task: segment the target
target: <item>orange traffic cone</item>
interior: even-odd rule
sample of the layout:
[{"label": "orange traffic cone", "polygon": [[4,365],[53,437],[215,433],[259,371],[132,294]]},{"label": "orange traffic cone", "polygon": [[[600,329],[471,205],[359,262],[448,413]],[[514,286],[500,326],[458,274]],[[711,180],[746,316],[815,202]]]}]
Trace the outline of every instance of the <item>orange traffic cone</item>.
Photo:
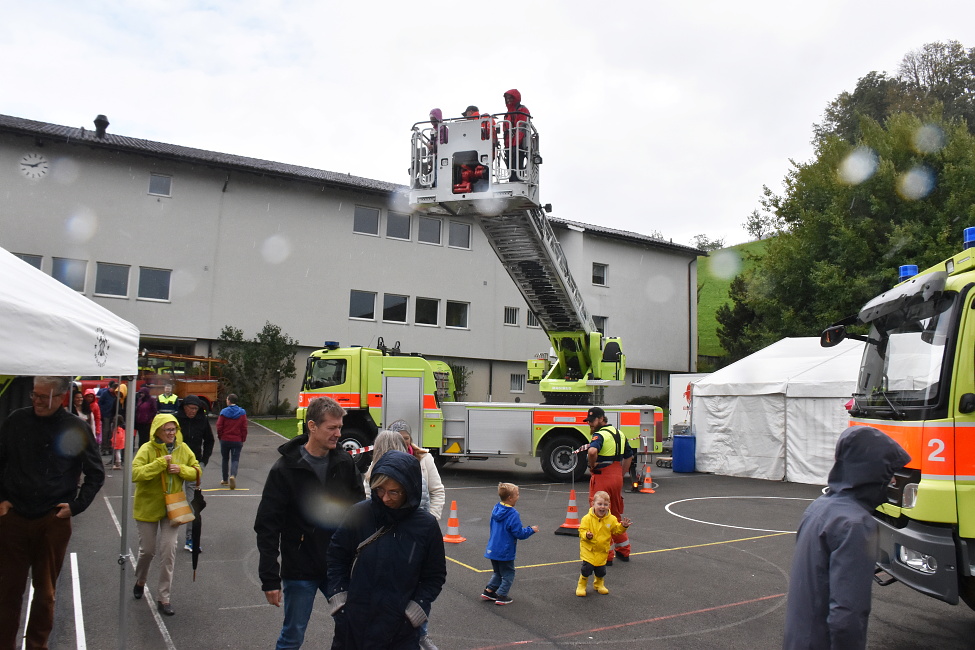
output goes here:
[{"label": "orange traffic cone", "polygon": [[564,522],[555,532],[555,534],[573,536],[577,536],[580,525],[579,520],[578,510],[576,502],[576,494],[575,489],[571,489],[568,507],[566,517]]},{"label": "orange traffic cone", "polygon": [[459,533],[459,522],[457,514],[457,504],[455,500],[452,500],[448,524],[447,534],[443,536],[443,541],[447,543],[460,543],[466,541],[466,538],[461,536]]},{"label": "orange traffic cone", "polygon": [[650,464],[646,464],[645,469],[643,485],[639,492],[644,493],[656,493],[652,486],[651,472],[651,468]]}]

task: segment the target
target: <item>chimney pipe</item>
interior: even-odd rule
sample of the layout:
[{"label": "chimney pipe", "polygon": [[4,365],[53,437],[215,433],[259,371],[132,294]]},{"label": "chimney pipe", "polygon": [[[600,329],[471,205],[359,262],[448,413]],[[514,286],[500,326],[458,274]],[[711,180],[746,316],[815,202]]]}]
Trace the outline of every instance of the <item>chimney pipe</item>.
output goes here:
[{"label": "chimney pipe", "polygon": [[94,121],[96,128],[96,137],[100,139],[104,139],[106,135],[106,130],[110,123],[105,115],[99,114]]}]

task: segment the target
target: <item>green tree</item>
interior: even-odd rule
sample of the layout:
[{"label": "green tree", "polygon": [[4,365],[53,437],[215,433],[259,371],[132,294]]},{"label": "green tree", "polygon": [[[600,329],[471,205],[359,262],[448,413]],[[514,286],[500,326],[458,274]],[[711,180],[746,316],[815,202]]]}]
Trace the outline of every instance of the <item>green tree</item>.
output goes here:
[{"label": "green tree", "polygon": [[262,330],[252,339],[245,339],[241,329],[228,325],[224,326],[218,339],[217,350],[219,356],[227,360],[223,373],[223,383],[229,392],[235,392],[240,398],[240,404],[256,414],[265,413],[275,393],[275,387],[281,380],[296,377],[295,359],[298,349],[298,343],[283,332],[280,326],[266,322]]},{"label": "green tree", "polygon": [[692,245],[701,250],[709,252],[718,250],[724,247],[725,242],[725,238],[711,239],[705,234],[697,234],[692,239]]},{"label": "green tree", "polygon": [[795,165],[786,178],[783,197],[769,196],[765,204],[782,222],[786,229],[769,242],[759,266],[743,276],[729,308],[717,315],[724,347],[737,340],[751,352],[786,336],[816,336],[826,326],[859,310],[868,299],[897,283],[897,265],[912,263],[924,269],[955,253],[960,246],[963,227],[975,224],[975,140],[961,120],[946,120],[934,114],[925,118],[903,113],[892,116],[883,125],[867,117],[861,118],[861,137],[856,146],[833,134],[819,140],[814,161]]}]

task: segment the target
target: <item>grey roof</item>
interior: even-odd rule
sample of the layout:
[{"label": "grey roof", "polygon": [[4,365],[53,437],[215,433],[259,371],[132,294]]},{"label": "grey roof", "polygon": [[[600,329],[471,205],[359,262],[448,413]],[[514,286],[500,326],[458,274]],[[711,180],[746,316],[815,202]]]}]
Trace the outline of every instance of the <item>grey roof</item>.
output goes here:
[{"label": "grey roof", "polygon": [[[262,175],[275,176],[348,188],[373,193],[390,194],[407,192],[408,188],[404,185],[312,168],[129,137],[108,132],[100,139],[92,129],[69,127],[0,114],[0,132],[46,138],[72,144],[81,144],[109,150],[143,154],[183,162],[198,163]],[[594,234],[671,250],[678,253],[697,255],[707,255],[702,250],[637,233],[557,218],[549,218],[553,224],[587,231]]]},{"label": "grey roof", "polygon": [[118,135],[110,132],[106,133],[104,138],[99,138],[93,129],[69,127],[4,115],[0,115],[0,132],[6,132],[48,138],[66,143],[81,144],[116,151],[146,154],[166,159],[205,164],[263,175],[276,176],[346,187],[368,192],[391,193],[406,191],[404,186],[393,183],[295,165],[193,148]]}]

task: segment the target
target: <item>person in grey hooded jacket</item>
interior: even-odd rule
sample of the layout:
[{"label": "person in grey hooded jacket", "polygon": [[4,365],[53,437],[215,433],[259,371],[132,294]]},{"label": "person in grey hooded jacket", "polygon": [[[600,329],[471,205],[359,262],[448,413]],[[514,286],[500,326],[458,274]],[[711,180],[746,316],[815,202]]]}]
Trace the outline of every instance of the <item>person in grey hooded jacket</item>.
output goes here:
[{"label": "person in grey hooded jacket", "polygon": [[871,607],[871,593],[876,555],[876,539],[878,526],[871,512],[886,501],[886,488],[894,473],[910,461],[910,457],[898,443],[876,428],[858,425],[847,428],[837,440],[834,465],[829,474],[828,487],[806,510],[799,525],[790,578],[783,648],[787,650],[838,649],[849,650],[866,647],[868,618]]},{"label": "person in grey hooded jacket", "polygon": [[421,486],[420,465],[416,458],[404,452],[393,450],[387,452],[376,462],[371,475],[371,499],[353,505],[339,529],[332,537],[327,556],[327,592],[335,626],[332,648],[355,648],[372,650],[382,648],[419,648],[422,627],[446,580],[446,561],[442,533],[436,519],[428,512],[419,509]]}]

